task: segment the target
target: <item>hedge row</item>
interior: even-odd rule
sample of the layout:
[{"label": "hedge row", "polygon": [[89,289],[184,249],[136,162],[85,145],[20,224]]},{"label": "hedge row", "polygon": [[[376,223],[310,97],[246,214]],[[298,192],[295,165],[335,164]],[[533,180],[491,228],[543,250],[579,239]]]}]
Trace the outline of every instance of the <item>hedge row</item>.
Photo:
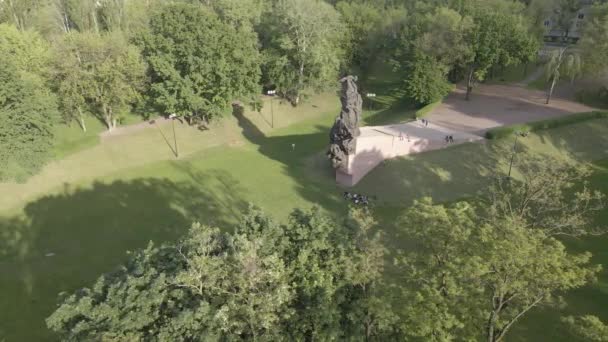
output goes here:
[{"label": "hedge row", "polygon": [[426,105],[419,109],[415,112],[415,118],[422,118],[424,117],[436,107],[443,102],[440,100]]},{"label": "hedge row", "polygon": [[594,119],[608,118],[608,112],[601,111],[592,111],[594,112],[581,113],[564,116],[559,118],[539,121],[532,122],[524,124],[519,124],[494,128],[487,131],[485,135],[487,139],[499,139],[511,136],[517,132],[531,132],[555,128]]}]

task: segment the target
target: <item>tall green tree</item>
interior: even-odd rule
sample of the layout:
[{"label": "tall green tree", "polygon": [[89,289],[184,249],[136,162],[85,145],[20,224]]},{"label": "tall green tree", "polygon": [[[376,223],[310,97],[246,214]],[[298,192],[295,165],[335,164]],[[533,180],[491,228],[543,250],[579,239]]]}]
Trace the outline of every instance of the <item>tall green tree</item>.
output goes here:
[{"label": "tall green tree", "polygon": [[521,175],[519,180],[498,178],[488,189],[483,197],[487,199],[487,218],[501,220],[506,219],[519,222],[530,229],[542,230],[546,236],[567,236],[578,237],[588,235],[598,235],[604,233],[605,228],[597,227],[594,223],[594,216],[605,208],[604,203],[605,195],[599,191],[590,188],[587,180],[591,174],[591,166],[572,166],[553,159],[540,159],[525,157],[524,161],[519,163],[518,170]]},{"label": "tall green tree", "polygon": [[546,100],[546,104],[549,104],[553,94],[554,89],[563,76],[566,76],[573,84],[575,79],[583,74],[583,65],[580,51],[574,49],[572,45],[564,38],[562,45],[555,50],[550,51],[549,58],[545,66],[545,75],[548,85]]},{"label": "tall green tree", "polygon": [[381,32],[384,23],[383,8],[368,2],[361,2],[341,1],[336,4],[336,8],[346,25],[344,47],[347,61],[354,66],[365,72],[368,66],[375,58],[374,54],[382,41]]},{"label": "tall green tree", "polygon": [[406,255],[403,261],[412,276],[406,279],[405,293],[418,304],[405,310],[404,316],[414,329],[409,332],[420,337],[439,340],[464,339],[484,339],[490,342],[503,341],[513,326],[533,308],[553,303],[557,295],[563,291],[580,287],[593,280],[601,267],[590,265],[590,253],[576,255],[568,253],[564,245],[556,239],[548,236],[541,230],[531,229],[520,221],[507,218],[489,222],[479,215],[474,207],[466,203],[459,203],[449,207],[434,204],[428,199],[416,203],[406,214],[401,225],[408,236],[412,236],[418,249]]},{"label": "tall green tree", "polygon": [[396,296],[385,280],[384,275],[386,252],[384,236],[370,212],[367,208],[352,208],[344,223],[345,231],[345,239],[350,242],[346,244],[347,257],[343,261],[345,272],[345,278],[347,285],[341,291],[346,299],[342,305],[343,317],[347,318],[342,325],[345,337],[361,337],[366,341],[381,340],[401,335],[398,329],[398,317],[393,307],[393,300]]},{"label": "tall green tree", "polygon": [[363,336],[368,340],[386,338],[397,321],[389,301],[383,297],[384,289],[382,285],[384,254],[375,223],[367,212],[355,211],[344,221],[338,221],[320,213],[318,209],[294,210],[287,224],[281,226],[258,209],[252,208],[233,229],[233,234],[223,233],[218,229],[194,224],[186,237],[176,244],[157,247],[152,245],[136,253],[130,261],[118,270],[100,277],[92,287],[80,290],[67,297],[47,320],[47,325],[65,340],[113,339],[122,340],[220,340],[296,340],[359,339]]},{"label": "tall green tree", "polygon": [[441,99],[450,91],[451,85],[448,81],[448,73],[455,68],[461,67],[471,58],[472,52],[467,39],[471,34],[473,27],[473,20],[468,16],[464,16],[456,11],[446,7],[439,7],[428,10],[424,8],[421,13],[415,12],[408,18],[408,24],[402,28],[398,45],[393,57],[396,65],[405,76],[405,88],[409,97],[421,104],[427,104]]},{"label": "tall green tree", "polygon": [[584,316],[576,317],[570,316],[563,319],[562,320],[568,327],[575,338],[593,342],[608,342],[608,325],[602,322],[598,317],[590,315],[586,315]]},{"label": "tall green tree", "polygon": [[[580,50],[582,60],[584,60],[583,70],[585,74],[593,76],[604,76],[608,71],[608,60],[606,57],[608,54],[608,3],[604,3],[606,4],[594,6],[583,28],[582,37],[578,44]],[[608,87],[608,83],[604,83],[604,87]]]},{"label": "tall green tree", "polygon": [[16,180],[21,181],[39,170],[50,157],[54,138],[53,127],[58,121],[58,116],[56,99],[46,84],[46,74],[48,70],[49,55],[47,53],[48,46],[41,40],[39,36],[31,32],[20,32],[12,26],[0,24],[0,86],[0,164],[4,166],[0,170],[0,180]]},{"label": "tall green tree", "polygon": [[281,0],[273,3],[264,19],[260,33],[262,44],[264,62],[263,69],[265,82],[276,87],[278,91],[295,105],[299,103],[302,94],[309,90],[320,90],[335,85],[343,59],[344,53],[341,42],[343,31],[338,12],[330,5],[320,0]]},{"label": "tall green tree", "polygon": [[141,97],[140,93],[145,88],[145,72],[146,68],[139,51],[135,46],[129,44],[121,32],[117,31],[103,34],[74,32],[65,36],[58,46],[55,61],[56,70],[55,77],[55,84],[62,100],[62,106],[65,111],[65,117],[68,122],[74,118],[82,122],[82,112],[86,110],[92,114],[105,124],[109,130],[114,129],[122,118]]},{"label": "tall green tree", "polygon": [[130,339],[187,341],[195,339],[220,340],[224,337],[254,340],[273,340],[280,331],[276,326],[286,313],[286,303],[291,299],[290,286],[286,281],[286,268],[273,249],[268,246],[274,242],[259,236],[249,238],[242,235],[232,236],[222,233],[218,229],[195,224],[185,238],[175,246],[155,247],[151,245],[146,249],[137,253],[130,262],[117,271],[101,277],[92,288],[84,289],[69,297],[47,321],[49,327],[58,332],[67,340],[98,339]]},{"label": "tall green tree", "polygon": [[521,16],[492,10],[476,10],[473,15],[475,26],[469,38],[469,45],[473,54],[467,64],[467,84],[466,99],[469,100],[476,81],[484,79],[490,69],[495,66],[506,66],[531,61],[536,55],[539,47],[537,39],[530,33]]},{"label": "tall green tree", "polygon": [[35,13],[41,5],[40,1],[32,0],[8,0],[0,2],[0,23],[7,22],[12,24],[21,31],[31,28],[33,24],[32,22],[35,16]]},{"label": "tall green tree", "polygon": [[149,63],[152,83],[150,96],[154,105],[167,114],[174,113],[190,120],[207,122],[211,119],[221,115],[231,101],[243,97],[248,97],[257,92],[260,72],[256,37],[250,32],[245,32],[220,20],[216,14],[209,9],[195,5],[177,4],[165,7],[150,20],[150,31],[141,38],[143,54]]}]

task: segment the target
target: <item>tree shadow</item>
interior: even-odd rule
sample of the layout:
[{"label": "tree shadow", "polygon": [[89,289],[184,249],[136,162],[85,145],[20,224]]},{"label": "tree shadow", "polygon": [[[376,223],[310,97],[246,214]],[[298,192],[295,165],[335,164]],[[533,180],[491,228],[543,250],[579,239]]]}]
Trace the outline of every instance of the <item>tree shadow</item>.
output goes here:
[{"label": "tree shadow", "polygon": [[70,293],[82,286],[89,286],[102,273],[109,272],[129,257],[124,253],[145,247],[149,241],[163,242],[176,240],[189,228],[193,220],[215,224],[221,227],[238,220],[237,212],[248,205],[240,199],[242,191],[237,180],[221,171],[197,172],[182,165],[196,183],[184,182],[177,183],[166,179],[140,179],[107,183],[94,183],[90,187],[71,189],[66,185],[62,193],[43,197],[27,205],[20,217],[0,219],[0,272],[3,276],[0,285],[0,290],[7,295],[0,297],[0,311],[14,315],[0,322],[0,339],[37,341],[53,339],[43,320],[56,309],[57,295],[62,292]]}]

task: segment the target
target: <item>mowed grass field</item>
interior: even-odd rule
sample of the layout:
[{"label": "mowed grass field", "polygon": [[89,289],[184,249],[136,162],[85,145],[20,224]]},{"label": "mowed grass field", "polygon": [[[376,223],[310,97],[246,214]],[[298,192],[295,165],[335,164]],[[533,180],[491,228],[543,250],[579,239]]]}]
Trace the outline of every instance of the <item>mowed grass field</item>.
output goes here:
[{"label": "mowed grass field", "polygon": [[[44,320],[56,307],[59,294],[90,285],[101,273],[111,271],[129,257],[128,252],[146,246],[150,241],[161,243],[178,239],[194,221],[226,227],[235,222],[251,202],[282,221],[294,207],[318,205],[328,214],[341,215],[348,209],[340,194],[345,190],[335,184],[332,171],[324,155],[328,140],[328,130],[338,112],[338,100],[334,91],[311,98],[304,106],[295,109],[275,99],[271,108],[267,98],[262,114],[246,110],[243,115],[230,115],[210,130],[202,131],[183,125],[175,125],[181,158],[175,159],[163,136],[171,143],[173,136],[170,124],[153,125],[131,134],[88,143],[71,150],[65,147],[63,157],[52,163],[25,184],[0,183],[0,293],[0,312],[5,313],[0,323],[0,341],[39,341],[56,339],[45,327]],[[393,160],[371,172],[353,191],[378,196],[375,209],[391,252],[407,247],[407,238],[400,235],[394,219],[412,201],[423,196],[431,196],[442,203],[478,194],[498,170],[505,170],[513,141],[506,140],[460,145],[423,154]],[[608,120],[596,120],[538,133],[519,141],[516,161],[527,155],[554,157],[573,163],[596,162],[593,184],[608,193]],[[604,270],[598,283],[567,295],[565,313],[590,313],[608,321],[608,274]],[[374,111],[366,111],[364,124],[379,124],[410,120],[415,111],[389,97],[391,81],[385,84],[369,82],[368,89],[379,89]],[[544,335],[559,336],[557,311],[538,311],[523,322],[513,338],[523,340],[555,340]],[[608,265],[606,237],[567,241],[573,250],[591,250],[596,261]],[[608,215],[598,216],[598,223],[608,224]]]}]

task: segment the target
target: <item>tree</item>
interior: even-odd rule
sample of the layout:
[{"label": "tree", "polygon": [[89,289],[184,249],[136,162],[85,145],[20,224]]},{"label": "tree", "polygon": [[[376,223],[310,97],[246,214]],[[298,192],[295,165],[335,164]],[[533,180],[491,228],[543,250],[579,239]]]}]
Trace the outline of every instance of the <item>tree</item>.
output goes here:
[{"label": "tree", "polygon": [[140,99],[140,92],[145,85],[145,66],[138,50],[135,46],[128,44],[121,32],[99,34],[74,32],[66,35],[57,48],[55,63],[56,69],[55,77],[57,90],[62,99],[62,106],[66,113],[65,117],[68,122],[73,118],[77,118],[83,124],[82,115],[85,110],[91,113],[105,124],[109,130],[114,129],[124,114],[135,103]]},{"label": "tree", "polygon": [[530,61],[535,57],[538,49],[538,41],[529,33],[520,16],[512,14],[485,10],[478,10],[473,13],[475,27],[471,35],[468,39],[471,49],[472,55],[468,63],[466,100],[469,100],[476,81],[484,79],[488,71],[495,65],[505,66]]},{"label": "tree", "polygon": [[590,253],[575,255],[568,253],[562,243],[540,230],[531,229],[517,220],[505,219],[488,222],[468,203],[461,202],[448,207],[433,204],[429,198],[417,203],[407,212],[402,221],[403,232],[414,238],[413,244],[419,247],[417,251],[409,253],[402,259],[410,276],[406,281],[405,292],[423,308],[414,306],[405,310],[406,321],[415,328],[409,333],[422,337],[440,340],[455,339],[479,339],[483,336],[488,341],[502,341],[515,323],[533,308],[545,304],[551,304],[555,295],[569,289],[580,287],[593,280],[600,267],[590,265]]},{"label": "tree", "polygon": [[405,81],[405,87],[408,96],[412,98],[420,104],[428,104],[442,99],[452,89],[452,85],[447,80],[448,67],[441,64],[433,58],[423,54],[417,54],[420,56],[407,63],[408,76]]},{"label": "tree", "polygon": [[239,28],[244,28],[251,30],[260,23],[264,5],[266,5],[265,0],[215,0],[210,2],[210,7],[217,13],[221,20],[229,24],[237,26]]},{"label": "tree", "polygon": [[196,5],[179,4],[166,6],[150,20],[150,33],[144,35],[140,42],[143,48],[143,54],[149,63],[152,80],[151,93],[152,103],[165,113],[174,113],[190,120],[207,122],[211,119],[221,115],[231,101],[237,98],[254,94],[258,91],[259,69],[259,56],[256,46],[257,42],[253,33],[240,30],[231,25],[221,22],[215,13]]},{"label": "tree", "polygon": [[383,8],[368,2],[362,3],[345,1],[341,1],[336,4],[336,8],[347,27],[346,33],[347,37],[344,49],[348,57],[346,59],[351,63],[360,69],[365,72],[368,66],[374,58],[374,53],[382,40],[379,36],[385,19],[383,16]]},{"label": "tree", "polygon": [[[157,247],[151,244],[145,249],[136,253],[128,263],[115,272],[100,277],[93,287],[80,290],[64,298],[61,305],[47,320],[47,325],[65,340],[110,339],[175,340],[181,341],[205,338],[211,340],[293,340],[338,338],[347,339],[365,335],[368,339],[383,336],[396,319],[390,308],[390,303],[382,298],[383,250],[377,234],[371,232],[375,224],[368,213],[357,212],[341,223],[321,214],[318,209],[294,210],[287,225],[279,225],[258,209],[252,207],[234,228],[232,235],[215,228],[194,224],[186,237],[176,244]],[[352,244],[346,237],[354,238]]]},{"label": "tree", "polygon": [[169,340],[183,341],[197,339],[203,336],[211,340],[221,340],[222,336],[237,337],[254,340],[273,340],[273,334],[280,332],[276,327],[277,321],[283,318],[282,313],[291,297],[289,284],[285,280],[285,268],[275,253],[267,254],[269,241],[260,238],[252,239],[224,234],[217,229],[194,224],[188,235],[176,246],[150,247],[135,254],[128,264],[115,272],[101,277],[92,288],[84,289],[66,298],[63,304],[47,320],[48,327],[60,333],[65,340],[99,339],[138,339],[164,341]]},{"label": "tree", "polygon": [[586,315],[585,316],[577,317],[570,316],[563,319],[562,320],[569,328],[575,337],[584,339],[585,341],[600,342],[608,342],[608,325],[604,324],[597,316]]},{"label": "tree", "polygon": [[[478,294],[479,288],[473,281],[480,277],[482,270],[480,256],[470,253],[462,254],[470,245],[475,229],[476,219],[473,207],[467,203],[461,202],[449,207],[434,205],[430,199],[423,199],[412,206],[400,219],[398,225],[402,233],[407,235],[416,249],[407,251],[398,259],[398,265],[403,275],[401,286],[405,302],[410,303],[401,310],[403,330],[409,335],[418,338],[445,341],[460,339],[464,340],[477,338],[481,333],[466,317],[473,319],[476,306],[480,302],[468,297]],[[458,303],[469,303],[466,305],[458,305]]]},{"label": "tree", "polygon": [[0,23],[5,22],[12,23],[18,30],[23,31],[31,27],[33,14],[39,7],[39,1],[33,0],[7,0],[0,2]]},{"label": "tree", "polygon": [[549,60],[545,66],[545,74],[546,78],[549,83],[549,87],[547,91],[546,104],[549,104],[553,94],[554,89],[562,76],[563,75],[570,78],[571,83],[575,81],[573,80],[580,75],[582,71],[582,65],[579,53],[569,50],[569,46],[561,47],[556,50],[551,51]]},{"label": "tree", "polygon": [[521,176],[521,180],[498,178],[485,195],[488,211],[486,216],[491,219],[501,220],[506,219],[518,222],[522,225],[531,229],[542,230],[546,236],[581,236],[602,234],[606,228],[595,226],[593,221],[594,215],[604,209],[604,195],[600,191],[589,189],[587,180],[591,173],[591,168],[587,166],[570,166],[555,160],[537,159],[530,159],[518,166]]},{"label": "tree", "polygon": [[343,57],[342,45],[340,41],[343,30],[339,20],[339,15],[331,5],[318,0],[281,0],[274,3],[269,10],[272,14],[265,15],[260,34],[262,45],[264,62],[263,69],[265,82],[276,86],[277,90],[295,105],[299,103],[302,93],[309,89],[316,90],[322,89],[335,84]]},{"label": "tree", "polygon": [[448,73],[452,70],[461,66],[469,60],[471,55],[470,48],[466,39],[471,33],[473,26],[472,19],[446,7],[437,7],[421,13],[415,12],[408,18],[408,24],[401,29],[398,45],[393,54],[393,60],[395,64],[405,76],[405,87],[408,96],[421,104],[427,104],[439,100],[449,93],[452,87],[448,80]]},{"label": "tree", "polygon": [[1,23],[0,28],[0,82],[0,141],[0,164],[3,165],[0,171],[0,180],[16,180],[21,181],[39,170],[50,157],[54,139],[53,126],[58,120],[58,116],[55,96],[46,87],[44,75],[47,69],[48,57],[45,50],[45,45],[36,34],[28,32],[19,32],[14,28]]},{"label": "tree", "polygon": [[40,35],[32,31],[19,31],[13,26],[5,24],[0,24],[0,53],[6,57],[5,61],[9,61],[20,70],[38,76],[44,82],[48,76],[51,56],[49,52],[49,44],[40,37]]},{"label": "tree", "polygon": [[384,266],[386,251],[382,232],[378,229],[377,224],[368,209],[352,208],[344,224],[346,241],[352,241],[347,244],[347,257],[343,262],[345,269],[345,279],[347,284],[342,291],[346,299],[341,307],[347,323],[342,325],[346,336],[362,336],[365,341],[382,340],[399,334],[397,326],[398,318],[392,307],[392,291],[384,279]]},{"label": "tree", "polygon": [[608,53],[608,3],[602,5],[594,6],[587,21],[583,27],[582,37],[578,45],[584,62],[584,72],[589,75],[597,76],[605,75],[608,70],[608,60],[605,58]]},{"label": "tree", "polygon": [[318,208],[310,211],[296,210],[291,214],[285,235],[288,246],[283,257],[288,261],[291,275],[289,281],[293,285],[295,296],[292,305],[296,309],[291,319],[285,323],[285,329],[291,340],[323,340],[334,339],[340,336],[340,303],[337,296],[339,288],[342,284],[343,272],[340,261],[344,253],[338,238],[338,234],[335,223],[327,217],[320,214]]}]

